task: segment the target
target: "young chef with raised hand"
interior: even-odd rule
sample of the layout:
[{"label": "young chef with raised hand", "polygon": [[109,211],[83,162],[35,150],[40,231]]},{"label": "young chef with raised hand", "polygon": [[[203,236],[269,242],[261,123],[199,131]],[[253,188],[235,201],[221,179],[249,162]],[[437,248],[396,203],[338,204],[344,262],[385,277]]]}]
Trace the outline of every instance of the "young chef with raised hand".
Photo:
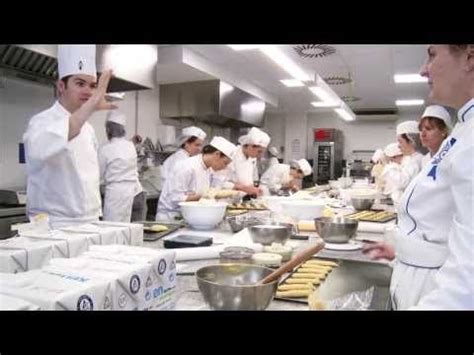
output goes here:
[{"label": "young chef with raised hand", "polygon": [[116,109],[115,105],[107,102],[104,97],[112,72],[110,70],[103,72],[97,85],[95,54],[95,45],[58,45],[58,65],[59,79],[56,86],[58,98],[52,107],[32,117],[23,138],[27,165],[27,201],[28,214],[30,218],[41,213],[48,214],[51,227],[55,228],[98,220],[101,213],[99,166],[97,153],[98,145],[94,129],[87,121],[95,111]]}]

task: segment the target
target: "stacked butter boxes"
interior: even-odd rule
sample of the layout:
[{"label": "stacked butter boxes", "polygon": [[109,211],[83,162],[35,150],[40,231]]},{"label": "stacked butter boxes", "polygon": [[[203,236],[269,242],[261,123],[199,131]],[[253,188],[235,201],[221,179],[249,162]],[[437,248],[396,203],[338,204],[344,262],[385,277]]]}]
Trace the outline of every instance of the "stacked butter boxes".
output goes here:
[{"label": "stacked butter boxes", "polygon": [[124,310],[173,309],[175,305],[176,283],[175,252],[166,250],[157,250],[139,247],[134,247],[118,245],[92,246],[91,250],[76,258],[68,259],[51,259],[49,264],[38,270],[29,271],[19,274],[0,274],[0,294],[8,299],[5,305],[0,303],[0,309],[11,309],[15,303],[11,300],[16,300],[19,309],[25,309],[25,304],[44,310]]},{"label": "stacked butter boxes", "polygon": [[40,268],[45,265],[53,258],[70,258],[75,257],[88,250],[91,246],[98,245],[111,245],[113,244],[139,246],[143,244],[143,225],[139,224],[122,223],[114,222],[96,222],[94,223],[65,228],[60,230],[44,231],[25,230],[24,232],[20,232],[20,236],[4,240],[0,240],[0,272],[5,273],[14,273],[23,272]]}]

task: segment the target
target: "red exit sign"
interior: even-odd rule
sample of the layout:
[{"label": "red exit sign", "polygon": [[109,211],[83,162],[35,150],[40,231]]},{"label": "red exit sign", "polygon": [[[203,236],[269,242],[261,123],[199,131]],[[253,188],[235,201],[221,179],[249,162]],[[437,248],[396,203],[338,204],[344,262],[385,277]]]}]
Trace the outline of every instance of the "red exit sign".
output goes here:
[{"label": "red exit sign", "polygon": [[314,132],[314,140],[317,141],[329,141],[333,139],[334,135],[334,129],[315,129]]}]

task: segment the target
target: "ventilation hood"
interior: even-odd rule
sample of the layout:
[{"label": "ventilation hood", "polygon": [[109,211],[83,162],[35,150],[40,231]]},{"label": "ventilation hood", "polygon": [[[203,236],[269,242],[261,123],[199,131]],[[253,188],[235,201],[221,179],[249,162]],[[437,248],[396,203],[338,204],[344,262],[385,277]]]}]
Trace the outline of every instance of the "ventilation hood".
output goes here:
[{"label": "ventilation hood", "polygon": [[[108,92],[120,92],[153,89],[156,75],[157,49],[156,45],[97,45],[97,52],[96,56],[98,73],[102,73],[102,69],[113,68],[115,77],[109,82]],[[50,86],[54,85],[58,75],[57,68],[57,45],[0,45],[0,75],[31,81]]]},{"label": "ventilation hood", "polygon": [[165,118],[191,118],[215,125],[229,127],[242,127],[263,126],[265,107],[266,105],[264,101],[236,87],[232,86],[221,80],[206,80],[201,81],[167,84],[160,85],[160,117]]}]

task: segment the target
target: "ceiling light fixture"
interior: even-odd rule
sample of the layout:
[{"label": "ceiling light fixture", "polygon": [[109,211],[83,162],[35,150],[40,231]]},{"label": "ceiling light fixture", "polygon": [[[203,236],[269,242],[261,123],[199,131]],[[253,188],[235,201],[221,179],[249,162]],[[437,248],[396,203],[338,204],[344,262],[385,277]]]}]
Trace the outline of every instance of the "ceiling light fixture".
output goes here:
[{"label": "ceiling light fixture", "polygon": [[316,102],[311,102],[311,105],[317,108],[338,108],[340,107],[340,103],[332,101],[320,101]]},{"label": "ceiling light fixture", "polygon": [[396,74],[395,73],[394,78],[395,83],[415,83],[428,82],[428,79],[418,74]]},{"label": "ceiling light fixture", "polygon": [[228,47],[232,48],[234,50],[238,51],[242,50],[246,50],[257,49],[261,47],[261,45],[228,45]]},{"label": "ceiling light fixture", "polygon": [[280,80],[281,83],[288,87],[301,87],[305,86],[305,84],[299,80],[293,79],[287,79],[285,80]]},{"label": "ceiling light fixture", "polygon": [[424,100],[420,99],[405,99],[401,100],[396,100],[396,105],[399,106],[419,106],[424,104]]},{"label": "ceiling light fixture", "polygon": [[294,78],[301,81],[310,81],[311,77],[298,65],[279,48],[273,45],[265,45],[260,47],[260,50],[277,64]]},{"label": "ceiling light fixture", "polygon": [[320,100],[328,102],[332,102],[335,100],[334,99],[333,95],[332,95],[321,87],[319,86],[312,86],[314,87],[309,87],[309,90],[317,96]]},{"label": "ceiling light fixture", "polygon": [[356,119],[355,114],[354,114],[343,108],[335,108],[334,111],[342,118],[347,121],[353,121]]}]

